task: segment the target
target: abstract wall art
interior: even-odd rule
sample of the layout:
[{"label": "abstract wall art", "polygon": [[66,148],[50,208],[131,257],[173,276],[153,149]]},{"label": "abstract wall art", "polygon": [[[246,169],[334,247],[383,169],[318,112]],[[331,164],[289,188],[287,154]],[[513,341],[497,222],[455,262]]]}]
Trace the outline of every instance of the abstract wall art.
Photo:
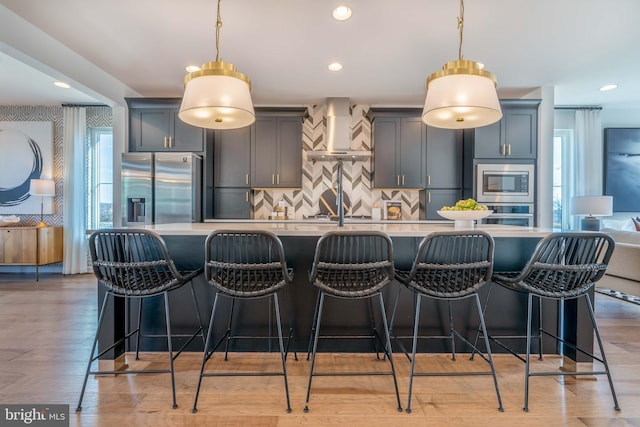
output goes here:
[{"label": "abstract wall art", "polygon": [[48,121],[2,121],[0,125],[0,214],[39,214],[43,202],[43,213],[48,214],[53,214],[53,197],[42,198],[29,195],[30,179],[54,179],[53,172],[53,123]]}]

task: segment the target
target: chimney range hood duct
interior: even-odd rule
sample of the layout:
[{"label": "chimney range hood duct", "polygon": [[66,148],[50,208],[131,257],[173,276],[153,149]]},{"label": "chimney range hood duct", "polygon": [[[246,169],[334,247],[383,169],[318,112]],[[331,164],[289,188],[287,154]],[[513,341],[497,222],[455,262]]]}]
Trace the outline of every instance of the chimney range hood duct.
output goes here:
[{"label": "chimney range hood duct", "polygon": [[323,151],[306,151],[307,160],[326,161],[339,160],[362,161],[370,160],[371,152],[362,150],[350,150],[351,134],[351,119],[349,107],[349,98],[327,98],[327,128],[325,137],[327,150]]}]

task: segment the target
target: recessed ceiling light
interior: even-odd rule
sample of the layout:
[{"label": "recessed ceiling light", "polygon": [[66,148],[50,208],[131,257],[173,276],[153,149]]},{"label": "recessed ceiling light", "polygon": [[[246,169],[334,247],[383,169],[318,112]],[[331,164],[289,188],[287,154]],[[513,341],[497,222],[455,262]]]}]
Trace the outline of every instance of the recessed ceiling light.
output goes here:
[{"label": "recessed ceiling light", "polygon": [[332,13],[333,18],[337,20],[342,21],[346,20],[350,18],[352,14],[352,12],[350,8],[346,6],[340,6],[336,8],[335,8]]},{"label": "recessed ceiling light", "polygon": [[602,86],[600,89],[600,91],[607,91],[612,90],[618,87],[618,85],[616,84],[609,84]]},{"label": "recessed ceiling light", "polygon": [[328,69],[332,71],[338,71],[342,70],[343,67],[341,63],[335,62],[328,65]]},{"label": "recessed ceiling light", "polygon": [[69,89],[71,86],[68,84],[64,82],[60,81],[56,81],[55,80],[54,85],[61,88]]},{"label": "recessed ceiling light", "polygon": [[196,71],[198,71],[202,69],[198,66],[192,65],[188,65],[190,66],[185,67],[185,70],[189,73]]}]

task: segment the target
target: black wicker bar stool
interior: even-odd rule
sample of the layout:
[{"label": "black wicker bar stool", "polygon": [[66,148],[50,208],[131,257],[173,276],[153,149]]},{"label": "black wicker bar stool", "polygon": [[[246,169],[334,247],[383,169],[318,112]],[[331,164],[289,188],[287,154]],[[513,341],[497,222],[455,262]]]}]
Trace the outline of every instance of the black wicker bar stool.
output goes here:
[{"label": "black wicker bar stool", "polygon": [[[310,282],[319,288],[319,296],[313,322],[313,328],[311,332],[313,343],[311,354],[311,363],[304,412],[308,411],[313,376],[352,375],[391,375],[393,379],[397,401],[398,411],[402,411],[391,348],[388,326],[382,293],[383,288],[389,284],[394,277],[393,254],[392,242],[386,234],[374,231],[362,232],[335,231],[323,234],[317,244],[312,269],[310,273]],[[390,372],[315,372],[315,364],[325,297],[348,299],[378,299],[384,332],[384,343],[374,328],[372,338],[379,341],[390,364]],[[359,335],[351,338],[365,338]]]},{"label": "black wicker bar stool", "polygon": [[[526,354],[524,358],[501,343],[506,348],[514,355],[525,362],[525,374],[524,411],[528,411],[529,379],[534,376],[543,376],[606,375],[608,380],[616,411],[620,409],[618,403],[609,367],[594,314],[589,292],[596,282],[603,278],[615,245],[613,238],[608,234],[591,232],[564,232],[550,234],[538,243],[532,255],[522,270],[517,272],[495,272],[491,281],[509,290],[526,293],[528,297],[526,335],[518,336],[490,336],[491,340],[498,342],[500,338],[520,338],[526,340]],[[533,300],[537,298],[540,306],[543,299],[549,299],[561,302],[584,297],[594,330],[600,353],[600,357],[544,329],[541,317],[536,337],[541,344],[541,336],[548,336],[565,346],[603,364],[605,370],[572,372],[558,370],[549,372],[537,371],[532,373],[530,359],[533,338],[532,325]],[[542,317],[542,309],[538,315]],[[485,307],[489,301],[488,296]]]},{"label": "black wicker bar stool", "polygon": [[[412,342],[411,368],[406,412],[411,413],[411,405],[413,381],[415,376],[449,376],[472,375],[492,375],[499,408],[503,412],[503,408],[490,347],[489,340],[485,337],[486,355],[479,353],[489,365],[490,371],[470,372],[415,372],[416,352],[419,338],[429,339],[436,338],[449,340],[452,353],[452,361],[456,359],[455,339],[457,338],[477,352],[477,348],[459,332],[454,327],[454,320],[452,308],[452,302],[468,298],[475,299],[481,330],[486,331],[483,313],[477,291],[490,279],[493,268],[494,242],[491,236],[481,231],[468,230],[468,231],[441,232],[433,233],[423,239],[418,249],[411,271],[406,272],[396,271],[396,278],[416,294],[414,326]],[[419,336],[420,311],[421,301],[424,297],[447,301],[449,310],[449,334],[442,336]]]},{"label": "black wicker bar stool", "polygon": [[[282,243],[275,234],[265,231],[233,231],[221,230],[208,235],[205,245],[205,277],[217,292],[214,299],[199,379],[192,412],[197,412],[197,405],[203,378],[221,376],[283,376],[287,407],[287,412],[291,412],[286,366],[286,352],[283,338],[278,295],[278,291],[293,280],[293,271],[287,268]],[[275,319],[282,366],[282,372],[205,372],[205,366],[222,342],[228,343],[231,336],[231,317],[229,318],[227,331],[215,345],[211,346],[218,303],[221,296],[232,299],[232,313],[235,300],[266,298],[273,301]],[[291,339],[292,329],[290,329],[289,340]],[[227,358],[227,352],[225,348],[225,361]],[[237,336],[231,338],[244,338]],[[258,338],[254,336],[245,338]]]},{"label": "black wicker bar stool", "polygon": [[[110,229],[96,231],[90,236],[89,245],[94,274],[98,280],[107,290],[102,301],[97,328],[78,403],[76,410],[80,412],[89,374],[127,374],[170,373],[172,390],[173,408],[177,408],[174,373],[174,360],[197,335],[204,341],[203,327],[195,294],[192,279],[202,273],[202,268],[193,271],[179,272],[169,254],[165,242],[160,236],[150,230],[122,230]],[[111,350],[127,341],[136,334],[136,361],[139,357],[140,337],[153,335],[143,335],[141,329],[143,302],[146,298],[162,296],[164,305],[167,346],[169,358],[169,369],[110,371],[91,371],[92,363]],[[103,323],[106,305],[110,298],[139,299],[137,327],[122,338],[96,355],[96,348]],[[178,289],[189,282],[194,305],[194,311],[200,326],[192,335],[185,335],[188,339],[177,352],[173,352],[172,338],[183,336],[172,334],[169,304],[169,292]]]}]

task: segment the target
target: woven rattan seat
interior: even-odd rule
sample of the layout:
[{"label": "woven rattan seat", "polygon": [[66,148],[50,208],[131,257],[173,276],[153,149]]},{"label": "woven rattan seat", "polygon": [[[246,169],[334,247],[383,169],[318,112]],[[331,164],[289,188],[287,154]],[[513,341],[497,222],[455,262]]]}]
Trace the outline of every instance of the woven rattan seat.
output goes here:
[{"label": "woven rattan seat", "polygon": [[[412,341],[411,367],[407,407],[406,411],[411,412],[413,381],[415,376],[472,375],[492,375],[500,412],[503,408],[488,338],[484,340],[488,350],[482,356],[490,366],[490,371],[470,372],[461,372],[453,370],[449,372],[415,372],[415,363],[418,338],[439,338],[449,340],[452,351],[452,360],[455,360],[455,337],[477,351],[476,347],[454,328],[454,319],[451,305],[453,301],[469,298],[475,299],[481,330],[485,330],[483,313],[477,291],[489,281],[493,268],[494,242],[491,236],[482,231],[466,230],[468,231],[440,232],[430,234],[422,240],[410,271],[398,271],[395,278],[415,293],[415,314]],[[448,301],[449,312],[449,334],[444,336],[419,336],[421,299],[425,297]],[[396,305],[391,319],[395,318]]]},{"label": "woven rattan seat", "polygon": [[[615,245],[613,238],[606,233],[582,232],[564,232],[550,234],[538,243],[532,255],[520,272],[496,272],[492,278],[492,282],[510,290],[526,293],[528,295],[526,336],[490,336],[491,339],[525,362],[526,379],[525,384],[524,410],[528,412],[529,380],[531,376],[566,375],[607,375],[616,411],[619,407],[609,368],[593,311],[593,307],[589,294],[595,283],[603,277]],[[543,329],[542,324],[542,299],[550,299],[562,302],[579,298],[584,298],[593,326],[600,353],[599,357]],[[538,299],[539,307],[539,324],[537,337],[540,345],[540,357],[542,357],[542,336],[549,336],[578,352],[602,363],[605,369],[600,371],[578,372],[553,371],[549,372],[531,372],[530,359],[532,339],[532,315],[534,298]],[[503,338],[519,338],[526,339],[526,354],[524,358],[499,341]],[[489,293],[485,306],[489,303]]]},{"label": "woven rattan seat", "polygon": [[[235,231],[219,230],[208,235],[205,244],[205,277],[217,292],[214,299],[199,379],[192,412],[197,412],[197,404],[203,377],[254,376],[283,376],[287,407],[287,412],[291,412],[286,366],[286,352],[283,339],[278,294],[293,278],[293,270],[287,268],[282,242],[275,234],[265,231]],[[222,342],[226,342],[224,359],[227,360],[229,341],[233,338],[272,338],[270,337],[246,337],[232,336],[231,329],[235,300],[266,298],[273,302],[277,333],[282,366],[282,372],[221,372],[205,371],[205,366]],[[221,297],[231,298],[231,310],[226,334],[213,345],[213,334],[217,307]],[[287,348],[294,329],[290,326]]]},{"label": "woven rattan seat", "polygon": [[[392,242],[386,234],[378,232],[361,232],[336,231],[323,234],[318,241],[310,274],[310,282],[319,289],[310,340],[312,342],[311,363],[304,411],[308,413],[312,381],[314,376],[347,375],[389,375],[393,377],[398,409],[402,412],[393,360],[385,308],[381,291],[392,281],[394,273]],[[367,299],[370,305],[373,298],[378,299],[385,337],[383,343],[373,324],[372,338],[380,343],[390,363],[391,370],[387,372],[342,372],[344,371],[315,373],[315,365],[324,303],[326,297],[347,299]],[[362,338],[343,335],[335,338]],[[373,312],[371,318],[373,323]]]},{"label": "woven rattan seat", "polygon": [[[204,342],[203,328],[192,280],[202,272],[202,268],[192,271],[178,271],[168,252],[165,242],[161,237],[152,231],[131,229],[125,230],[110,229],[93,232],[89,240],[89,245],[93,270],[99,284],[103,285],[106,289],[99,315],[98,324],[77,408],[80,412],[89,374],[128,374],[151,373],[171,373],[173,408],[177,407],[174,374],[174,360],[197,335],[201,336]],[[93,362],[134,335],[136,335],[136,359],[139,359],[140,338],[146,336],[141,333],[141,322],[144,298],[163,296],[168,354],[169,354],[169,369],[112,371],[92,371],[91,367]],[[107,304],[110,297],[116,298],[139,299],[137,328],[129,333],[95,356],[96,348]],[[171,332],[169,301],[168,296],[170,291],[176,290],[189,282],[194,305],[194,314],[197,318],[200,326],[196,332],[188,336],[187,340],[177,352],[173,352],[172,338],[179,337]]]}]

